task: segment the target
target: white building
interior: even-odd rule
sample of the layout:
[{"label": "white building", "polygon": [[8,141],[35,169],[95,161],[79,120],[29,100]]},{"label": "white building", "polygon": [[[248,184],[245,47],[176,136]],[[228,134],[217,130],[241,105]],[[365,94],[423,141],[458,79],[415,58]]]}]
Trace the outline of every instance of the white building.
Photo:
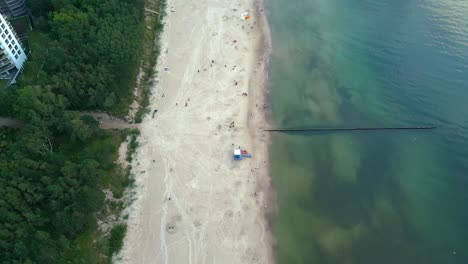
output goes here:
[{"label": "white building", "polygon": [[15,17],[27,15],[28,13],[25,2],[25,0],[0,0],[0,12],[5,16],[10,17]]},{"label": "white building", "polygon": [[27,57],[23,48],[15,32],[8,21],[4,17],[1,13],[0,16],[0,79],[9,79],[15,76],[20,72]]}]

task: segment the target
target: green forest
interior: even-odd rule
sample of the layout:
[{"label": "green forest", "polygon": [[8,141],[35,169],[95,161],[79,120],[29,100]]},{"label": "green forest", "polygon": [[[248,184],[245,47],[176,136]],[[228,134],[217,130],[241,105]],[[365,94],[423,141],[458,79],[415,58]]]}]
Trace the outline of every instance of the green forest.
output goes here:
[{"label": "green forest", "polygon": [[21,78],[21,86],[34,85],[49,86],[54,93],[63,95],[73,109],[104,109],[116,112],[128,109],[131,99],[129,86],[133,83],[143,39],[143,21],[144,0],[35,0],[29,2],[34,16],[42,18],[37,21],[37,26],[42,34],[32,34],[32,63],[28,63],[25,72],[30,71],[35,72],[26,78]]},{"label": "green forest", "polygon": [[11,87],[0,91],[0,115],[20,118],[25,124],[22,129],[0,129],[0,263],[109,263],[113,253],[121,247],[125,226],[117,225],[108,235],[97,232],[97,217],[104,209],[111,210],[121,208],[121,204],[104,205],[106,199],[102,189],[110,189],[115,198],[120,198],[130,182],[127,172],[121,172],[114,163],[117,157],[117,148],[130,132],[105,131],[98,128],[98,122],[90,117],[78,115],[79,110],[106,110],[121,115],[127,111],[141,57],[141,52],[144,39],[144,0],[32,0],[27,3],[34,19],[35,27],[28,41],[31,51],[19,82]]}]

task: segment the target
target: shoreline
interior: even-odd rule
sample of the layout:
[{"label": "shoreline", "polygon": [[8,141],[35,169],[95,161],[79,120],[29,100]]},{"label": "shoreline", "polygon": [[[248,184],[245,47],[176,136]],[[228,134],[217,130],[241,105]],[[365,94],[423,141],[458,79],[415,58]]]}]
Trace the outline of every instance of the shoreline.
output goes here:
[{"label": "shoreline", "polygon": [[[262,208],[262,213],[268,229],[269,254],[269,263],[278,263],[274,250],[277,245],[276,238],[273,233],[273,222],[278,213],[278,208],[276,192],[273,185],[269,155],[271,143],[271,134],[262,130],[272,126],[273,122],[269,99],[271,86],[269,77],[271,64],[272,43],[271,32],[265,7],[264,0],[254,0],[255,10],[256,14],[260,19],[257,27],[260,38],[256,48],[258,48],[256,56],[259,58],[258,69],[254,71],[251,87],[257,86],[261,88],[255,99],[264,107],[260,115],[260,121],[249,120],[249,127],[252,139],[257,147],[262,146],[265,163],[261,178],[258,184],[257,188],[262,189],[264,193],[264,201],[267,206]],[[252,110],[257,110],[253,102],[249,102],[249,113]]]},{"label": "shoreline", "polygon": [[[245,0],[237,3],[227,4],[211,3],[200,4],[192,3],[184,4],[168,2],[163,32],[161,36],[161,54],[156,67],[159,71],[150,100],[150,111],[159,110],[155,119],[147,115],[141,125],[140,146],[132,163],[132,171],[136,182],[134,202],[125,211],[129,215],[127,235],[121,253],[113,259],[121,263],[215,263],[221,259],[226,263],[274,263],[273,247],[275,243],[271,229],[271,219],[276,212],[276,207],[269,169],[268,147],[270,143],[269,135],[261,129],[268,125],[265,109],[267,90],[269,59],[271,48],[268,25],[261,0]],[[236,146],[240,144],[253,152],[254,158],[236,163],[232,161],[232,147],[230,142]],[[242,8],[253,10],[253,19],[242,21],[237,16]],[[188,46],[181,42],[186,36],[192,42]],[[250,30],[241,25],[255,21]],[[247,88],[248,97],[241,96],[242,88]],[[226,60],[219,64],[219,58]],[[238,127],[230,127],[231,122]],[[212,129],[215,122],[220,123]]]}]

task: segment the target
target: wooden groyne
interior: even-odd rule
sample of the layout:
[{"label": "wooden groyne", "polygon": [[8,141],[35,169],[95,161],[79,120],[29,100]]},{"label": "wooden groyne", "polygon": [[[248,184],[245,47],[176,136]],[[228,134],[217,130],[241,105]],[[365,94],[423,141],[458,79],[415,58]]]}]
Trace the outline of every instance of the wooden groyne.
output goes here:
[{"label": "wooden groyne", "polygon": [[414,126],[412,127],[364,127],[336,128],[332,127],[326,128],[302,128],[280,129],[266,129],[263,131],[272,132],[323,132],[346,131],[371,131],[394,130],[431,130],[436,129],[436,126]]}]

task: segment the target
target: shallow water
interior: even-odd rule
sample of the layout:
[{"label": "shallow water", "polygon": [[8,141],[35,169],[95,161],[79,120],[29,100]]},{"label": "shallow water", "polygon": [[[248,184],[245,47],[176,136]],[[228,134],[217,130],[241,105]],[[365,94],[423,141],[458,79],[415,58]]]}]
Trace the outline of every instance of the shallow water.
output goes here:
[{"label": "shallow water", "polygon": [[272,108],[274,121],[278,127],[382,126],[437,125],[436,131],[354,132],[274,134],[271,152],[273,179],[277,190],[280,210],[274,228],[278,241],[278,256],[281,263],[468,263],[468,247],[465,242],[468,235],[468,140],[468,0],[293,0],[289,1],[271,0],[266,2],[273,39],[272,70]]}]

